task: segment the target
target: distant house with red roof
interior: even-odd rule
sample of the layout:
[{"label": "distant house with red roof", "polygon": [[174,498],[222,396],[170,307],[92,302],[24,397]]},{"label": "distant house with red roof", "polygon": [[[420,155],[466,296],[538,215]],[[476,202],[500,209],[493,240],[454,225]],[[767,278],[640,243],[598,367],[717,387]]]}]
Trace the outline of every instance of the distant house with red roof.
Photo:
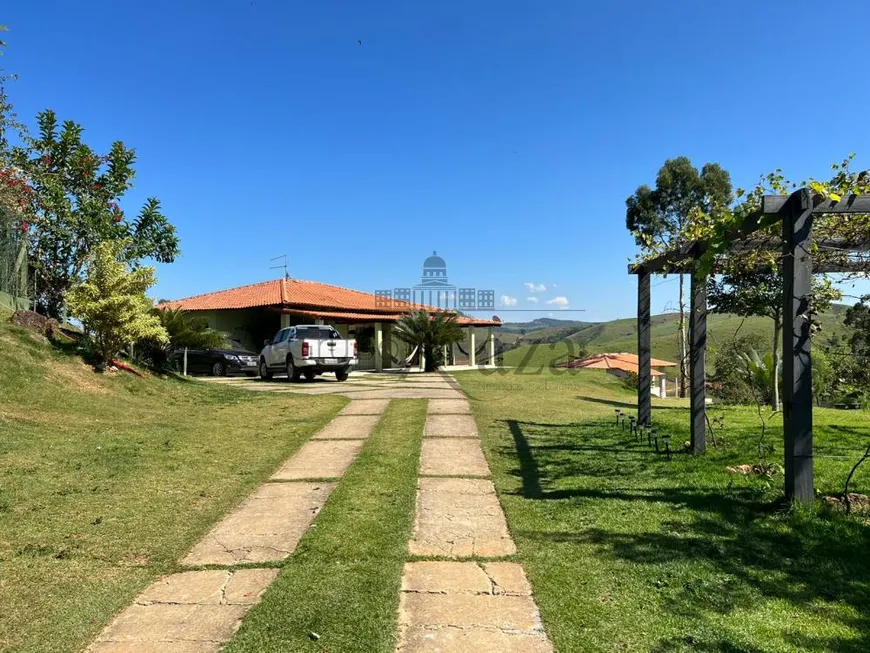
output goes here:
[{"label": "distant house with red roof", "polygon": [[[230,340],[247,349],[259,352],[264,340],[272,337],[282,328],[298,324],[326,323],[332,325],[345,337],[357,337],[361,345],[360,368],[378,369],[393,366],[408,354],[405,344],[391,337],[391,325],[412,310],[444,311],[438,308],[391,299],[387,301],[377,295],[318,282],[284,278],[194,296],[162,303],[161,308],[177,308],[197,313],[207,320],[210,327],[226,335]],[[494,362],[494,328],[500,325],[499,321],[458,315],[458,322],[469,329],[467,339],[470,344],[470,352],[475,352],[476,330],[480,328],[487,328],[488,361]],[[476,355],[469,353],[469,364],[476,364]]]}]

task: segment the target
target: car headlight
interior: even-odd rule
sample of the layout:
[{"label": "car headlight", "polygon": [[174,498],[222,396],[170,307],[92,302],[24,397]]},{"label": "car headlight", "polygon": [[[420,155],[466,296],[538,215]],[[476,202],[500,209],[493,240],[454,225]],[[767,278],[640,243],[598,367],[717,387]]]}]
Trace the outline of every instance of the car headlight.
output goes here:
[{"label": "car headlight", "polygon": [[238,362],[238,357],[234,355],[230,354],[223,354],[224,358],[229,361],[236,362]]}]

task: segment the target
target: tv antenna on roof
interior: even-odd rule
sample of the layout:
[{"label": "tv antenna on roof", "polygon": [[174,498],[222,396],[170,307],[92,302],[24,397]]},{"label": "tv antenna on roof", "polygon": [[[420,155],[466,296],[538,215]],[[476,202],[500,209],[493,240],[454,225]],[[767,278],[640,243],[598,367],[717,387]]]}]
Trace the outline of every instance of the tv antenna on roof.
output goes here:
[{"label": "tv antenna on roof", "polygon": [[284,269],[284,278],[289,281],[290,277],[287,265],[287,254],[283,254],[270,259],[270,261],[277,261],[283,259],[283,263],[279,265],[274,266],[270,266],[270,269]]}]

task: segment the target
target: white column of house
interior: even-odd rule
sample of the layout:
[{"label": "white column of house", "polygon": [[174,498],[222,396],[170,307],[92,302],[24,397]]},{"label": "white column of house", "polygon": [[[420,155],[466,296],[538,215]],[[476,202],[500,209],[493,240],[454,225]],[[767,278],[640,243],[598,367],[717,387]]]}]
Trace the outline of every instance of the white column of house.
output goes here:
[{"label": "white column of house", "polygon": [[280,318],[281,329],[291,326],[291,318],[290,314],[286,313],[281,313]]},{"label": "white column of house", "polygon": [[469,326],[467,339],[469,348],[468,356],[469,360],[469,366],[476,366],[476,349],[475,330],[474,326]]},{"label": "white column of house", "polygon": [[374,325],[374,363],[376,371],[383,371],[383,324],[377,321]]},{"label": "white column of house", "polygon": [[493,366],[496,364],[495,357],[495,336],[493,327],[488,327],[488,364]]}]

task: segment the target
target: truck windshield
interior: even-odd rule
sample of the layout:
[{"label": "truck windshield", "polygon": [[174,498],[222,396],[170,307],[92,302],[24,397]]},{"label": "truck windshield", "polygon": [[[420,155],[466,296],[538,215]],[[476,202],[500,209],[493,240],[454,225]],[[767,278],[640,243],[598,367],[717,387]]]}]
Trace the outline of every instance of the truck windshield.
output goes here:
[{"label": "truck windshield", "polygon": [[296,339],[315,339],[320,340],[335,339],[339,339],[342,337],[334,329],[327,327],[310,327],[298,328],[297,326]]}]

